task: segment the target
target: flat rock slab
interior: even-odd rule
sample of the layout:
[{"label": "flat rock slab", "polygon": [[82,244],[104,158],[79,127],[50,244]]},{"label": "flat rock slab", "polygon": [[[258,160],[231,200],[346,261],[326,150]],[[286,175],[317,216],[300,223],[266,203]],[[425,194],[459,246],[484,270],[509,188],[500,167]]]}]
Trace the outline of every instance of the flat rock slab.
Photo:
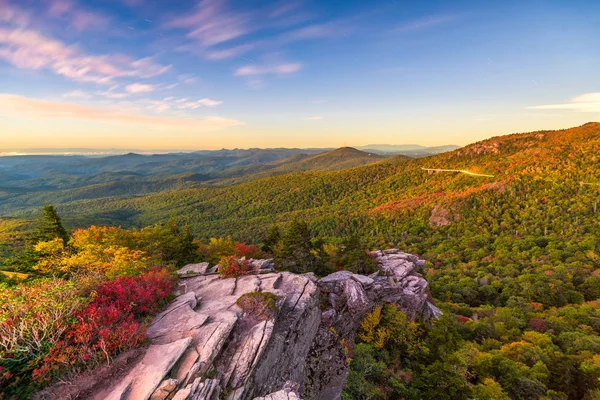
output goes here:
[{"label": "flat rock slab", "polygon": [[178,275],[195,274],[202,274],[206,273],[209,266],[209,262],[202,262],[204,263],[190,264],[189,264],[180,269],[176,271]]},{"label": "flat rock slab", "polygon": [[189,346],[191,342],[192,338],[186,338],[164,345],[151,345],[148,349],[142,361],[123,379],[106,395],[103,392],[95,396],[94,400],[148,400],[161,383],[165,377]]},{"label": "flat rock slab", "polygon": [[207,320],[209,316],[194,312],[190,307],[179,307],[177,311],[166,314],[163,318],[149,326],[146,334],[148,338],[152,339],[154,343],[167,343],[187,337],[193,336],[195,330],[201,327]]}]

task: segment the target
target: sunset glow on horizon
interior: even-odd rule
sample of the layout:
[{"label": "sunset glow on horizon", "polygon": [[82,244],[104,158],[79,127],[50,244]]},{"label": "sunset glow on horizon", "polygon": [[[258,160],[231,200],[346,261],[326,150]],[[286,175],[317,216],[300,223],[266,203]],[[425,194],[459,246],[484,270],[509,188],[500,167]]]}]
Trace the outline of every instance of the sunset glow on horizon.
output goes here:
[{"label": "sunset glow on horizon", "polygon": [[115,0],[100,2],[77,0],[20,1],[0,0],[0,151],[31,148],[172,149],[184,150],[265,147],[336,147],[376,143],[436,145],[462,145],[501,134],[576,126],[600,119],[600,79],[596,71],[600,58],[596,43],[600,33],[600,4],[591,1],[555,2],[534,1],[482,2],[467,1],[401,2],[324,2],[295,0],[250,2],[218,0],[170,2]]}]

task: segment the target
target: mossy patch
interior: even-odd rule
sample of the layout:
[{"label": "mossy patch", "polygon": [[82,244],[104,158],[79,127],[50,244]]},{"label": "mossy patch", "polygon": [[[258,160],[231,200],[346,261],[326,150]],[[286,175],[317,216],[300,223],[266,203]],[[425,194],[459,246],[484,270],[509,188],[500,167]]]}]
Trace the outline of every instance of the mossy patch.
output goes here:
[{"label": "mossy patch", "polygon": [[261,320],[265,320],[273,318],[277,311],[277,307],[276,303],[278,298],[275,294],[268,292],[251,292],[243,295],[237,299],[236,303],[243,311],[249,315],[257,317]]}]

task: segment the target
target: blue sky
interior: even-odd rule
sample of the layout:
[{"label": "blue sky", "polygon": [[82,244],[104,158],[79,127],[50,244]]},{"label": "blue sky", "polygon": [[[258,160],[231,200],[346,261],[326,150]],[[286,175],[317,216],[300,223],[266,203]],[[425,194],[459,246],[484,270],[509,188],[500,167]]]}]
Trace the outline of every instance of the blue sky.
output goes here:
[{"label": "blue sky", "polygon": [[322,1],[295,0],[261,1],[40,0],[0,1],[0,148],[52,147],[147,148],[187,149],[249,147],[331,147],[374,143],[465,144],[499,134],[574,126],[600,118],[600,44],[600,2],[594,1]]}]

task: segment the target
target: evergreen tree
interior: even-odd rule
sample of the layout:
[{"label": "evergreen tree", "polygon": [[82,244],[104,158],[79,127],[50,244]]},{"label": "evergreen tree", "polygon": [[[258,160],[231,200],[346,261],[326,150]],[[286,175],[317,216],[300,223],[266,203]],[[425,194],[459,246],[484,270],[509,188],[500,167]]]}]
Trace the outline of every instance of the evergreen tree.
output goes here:
[{"label": "evergreen tree", "polygon": [[344,269],[355,273],[366,274],[370,274],[376,270],[376,263],[368,254],[365,246],[363,245],[359,236],[355,234],[345,238],[342,246],[341,257],[341,264]]},{"label": "evergreen tree", "polygon": [[313,252],[313,245],[311,241],[312,237],[307,224],[303,221],[295,219],[282,237],[282,247],[276,256],[276,260],[282,269],[291,271],[297,273],[304,273],[313,269],[316,262],[316,258]]},{"label": "evergreen tree", "polygon": [[156,232],[158,236],[163,236],[162,240],[164,249],[162,257],[164,262],[171,263],[177,267],[181,267],[187,264],[195,262],[198,257],[197,251],[198,245],[194,240],[194,236],[187,224],[181,228],[176,217],[172,216],[164,227],[157,227]]},{"label": "evergreen tree", "polygon": [[181,234],[179,235],[180,245],[180,259],[178,260],[180,265],[183,266],[183,265],[197,261],[198,255],[197,253],[198,245],[194,240],[194,236],[190,229],[189,225],[185,225],[182,230]]},{"label": "evergreen tree", "polygon": [[47,204],[42,207],[42,216],[36,233],[32,239],[33,244],[44,241],[49,241],[58,238],[62,239],[65,245],[69,242],[69,235],[63,225],[60,217],[57,212],[55,207],[51,204]]},{"label": "evergreen tree", "polygon": [[281,234],[277,225],[273,225],[269,230],[265,236],[261,248],[262,251],[272,254],[274,253],[276,245],[280,242],[281,238]]}]

